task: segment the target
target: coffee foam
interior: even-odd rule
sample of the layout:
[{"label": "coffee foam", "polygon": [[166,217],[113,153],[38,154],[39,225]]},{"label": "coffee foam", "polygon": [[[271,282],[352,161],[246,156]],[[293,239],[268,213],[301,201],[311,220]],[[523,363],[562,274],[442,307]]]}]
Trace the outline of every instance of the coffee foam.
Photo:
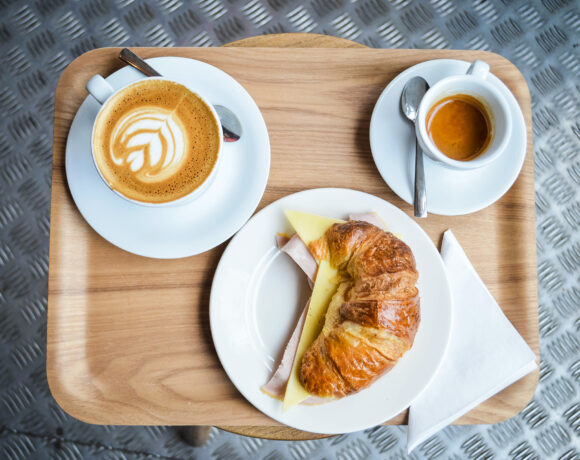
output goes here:
[{"label": "coffee foam", "polygon": [[103,176],[111,187],[129,198],[144,202],[157,203],[172,201],[190,193],[202,184],[211,172],[217,160],[220,143],[218,123],[209,107],[199,98],[182,85],[170,81],[151,79],[136,83],[119,92],[109,101],[101,112],[95,126],[93,141],[96,162]]},{"label": "coffee foam", "polygon": [[112,134],[110,154],[113,162],[120,167],[126,165],[144,182],[152,182],[164,180],[178,170],[185,158],[185,143],[184,139],[187,135],[185,127],[179,118],[175,117],[173,112],[166,111],[158,107],[141,107],[128,112],[120,119]]}]

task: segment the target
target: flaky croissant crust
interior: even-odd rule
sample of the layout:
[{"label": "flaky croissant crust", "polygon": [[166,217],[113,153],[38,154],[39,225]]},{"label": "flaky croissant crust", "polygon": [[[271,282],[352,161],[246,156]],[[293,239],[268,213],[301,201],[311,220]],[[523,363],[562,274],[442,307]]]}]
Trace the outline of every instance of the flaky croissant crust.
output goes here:
[{"label": "flaky croissant crust", "polygon": [[303,355],[300,370],[300,381],[307,391],[315,396],[340,398],[363,389],[394,366],[399,358],[412,346],[420,320],[420,302],[416,284],[418,277],[415,260],[410,248],[394,235],[366,222],[357,220],[331,226],[322,238],[310,244],[310,249],[318,259],[329,257],[330,263],[339,270],[341,281],[327,311],[323,330]]}]

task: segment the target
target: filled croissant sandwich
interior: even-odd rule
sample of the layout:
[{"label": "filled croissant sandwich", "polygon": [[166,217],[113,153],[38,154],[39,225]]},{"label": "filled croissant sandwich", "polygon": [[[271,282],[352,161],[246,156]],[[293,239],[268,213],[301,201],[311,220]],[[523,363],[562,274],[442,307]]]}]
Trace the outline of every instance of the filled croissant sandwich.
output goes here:
[{"label": "filled croissant sandwich", "polygon": [[317,403],[344,397],[366,388],[391,369],[412,346],[420,321],[420,301],[417,286],[418,275],[415,259],[409,246],[396,236],[382,228],[382,223],[373,213],[350,217],[350,221],[328,220],[329,225],[319,225],[321,236],[312,231],[313,225],[309,222],[301,227],[299,219],[295,219],[298,234],[290,238],[279,237],[278,245],[302,267],[308,276],[315,278],[312,296],[295,329],[276,372],[262,388],[268,394],[283,399],[285,409],[298,402]]}]

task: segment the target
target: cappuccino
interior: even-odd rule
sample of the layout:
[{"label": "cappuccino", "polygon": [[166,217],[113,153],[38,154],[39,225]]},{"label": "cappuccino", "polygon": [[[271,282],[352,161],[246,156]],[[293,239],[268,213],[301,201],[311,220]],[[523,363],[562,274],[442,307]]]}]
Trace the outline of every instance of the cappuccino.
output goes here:
[{"label": "cappuccino", "polygon": [[204,183],[217,163],[221,142],[219,123],[211,109],[203,100],[183,85],[163,79],[146,79],[130,85],[113,95],[106,103],[98,115],[93,132],[93,150],[95,162],[101,174],[110,187],[129,199],[152,204],[168,203],[189,195]]}]

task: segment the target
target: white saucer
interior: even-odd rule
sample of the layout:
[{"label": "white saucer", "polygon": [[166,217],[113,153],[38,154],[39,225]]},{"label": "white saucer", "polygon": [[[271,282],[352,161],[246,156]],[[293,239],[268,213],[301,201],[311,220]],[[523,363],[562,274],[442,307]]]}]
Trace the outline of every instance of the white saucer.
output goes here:
[{"label": "white saucer", "polygon": [[[435,214],[450,215],[460,215],[476,212],[492,204],[507,192],[515,181],[523,165],[527,144],[527,134],[523,114],[513,94],[496,76],[490,75],[491,79],[505,97],[512,112],[512,136],[506,148],[507,152],[487,166],[475,170],[463,171],[452,170],[442,166],[425,156],[424,160],[428,211]],[[432,86],[441,79],[452,75],[465,74],[470,63],[458,60],[443,59],[423,62],[408,69],[397,76],[384,90],[378,100],[373,111],[370,127],[370,144],[374,160],[381,175],[390,188],[401,198],[409,204],[413,204],[415,143],[415,132],[412,125],[403,115],[400,109],[400,98],[405,83],[414,76],[422,76]]]},{"label": "white saucer", "polygon": [[[437,371],[446,351],[451,329],[451,296],[445,271],[439,252],[427,235],[415,221],[393,205],[377,197],[355,190],[332,188],[307,190],[283,197],[255,214],[227,245],[214,275],[210,299],[210,323],[213,341],[220,360],[230,379],[245,398],[266,415],[286,425],[309,432],[334,434],[358,431],[380,424],[402,412],[427,387]],[[319,405],[300,405],[284,412],[281,402],[263,393],[260,388],[269,379],[311,292],[303,273],[290,258],[276,247],[275,236],[278,232],[293,233],[284,213],[286,208],[344,219],[351,213],[374,211],[381,217],[390,231],[400,236],[413,251],[419,274],[418,287],[420,295],[421,320],[413,346],[397,363],[394,368],[363,391],[339,400]]]},{"label": "white saucer", "polygon": [[[230,237],[245,223],[255,210],[265,190],[270,166],[270,147],[267,129],[259,108],[246,90],[228,74],[204,62],[178,57],[160,57],[146,60],[161,74],[196,89],[214,104],[224,105],[236,113],[242,125],[242,138],[237,142],[223,144],[223,157],[215,178],[206,192],[194,201],[177,206],[158,208],[141,206],[125,200],[110,190],[100,177],[94,165],[91,154],[91,132],[93,123],[100,106],[90,95],[80,107],[70,128],[66,149],[66,175],[73,198],[82,215],[98,234],[113,244],[127,251],[144,256],[158,258],[177,258],[195,255],[215,247]],[[106,78],[115,89],[142,78],[142,74],[130,67],[125,67]]]}]

